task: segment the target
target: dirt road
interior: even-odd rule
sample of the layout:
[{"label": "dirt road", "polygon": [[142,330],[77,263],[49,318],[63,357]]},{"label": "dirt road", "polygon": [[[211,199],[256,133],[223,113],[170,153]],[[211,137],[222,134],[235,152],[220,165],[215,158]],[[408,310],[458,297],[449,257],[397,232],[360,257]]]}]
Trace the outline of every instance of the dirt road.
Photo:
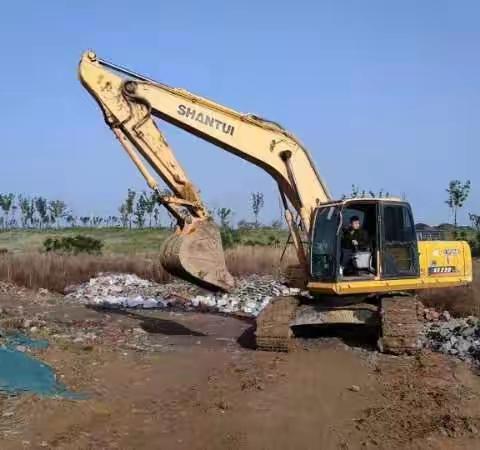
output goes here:
[{"label": "dirt road", "polygon": [[258,352],[249,348],[252,324],[248,321],[208,314],[156,312],[129,314],[93,310],[64,302],[61,298],[24,296],[3,295],[0,305],[10,317],[21,315],[43,324],[34,333],[48,338],[51,346],[37,355],[54,367],[60,380],[70,388],[87,395],[85,400],[41,398],[29,395],[0,399],[0,449],[11,449],[353,449],[362,448],[463,449],[480,447],[480,378],[464,365],[438,355],[428,354],[410,358],[385,357],[367,348],[355,348],[337,339],[312,339],[301,341],[298,351],[287,355]]}]

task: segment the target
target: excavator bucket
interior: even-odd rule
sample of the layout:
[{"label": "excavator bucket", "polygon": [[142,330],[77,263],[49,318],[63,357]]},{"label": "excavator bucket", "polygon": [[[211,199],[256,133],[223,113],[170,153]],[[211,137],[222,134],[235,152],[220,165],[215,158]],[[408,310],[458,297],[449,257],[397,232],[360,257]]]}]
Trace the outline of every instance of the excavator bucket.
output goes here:
[{"label": "excavator bucket", "polygon": [[234,286],[234,279],[227,269],[219,229],[212,220],[205,219],[196,221],[192,224],[177,232],[165,241],[161,250],[161,263],[165,270],[175,276],[210,290],[231,291]]}]

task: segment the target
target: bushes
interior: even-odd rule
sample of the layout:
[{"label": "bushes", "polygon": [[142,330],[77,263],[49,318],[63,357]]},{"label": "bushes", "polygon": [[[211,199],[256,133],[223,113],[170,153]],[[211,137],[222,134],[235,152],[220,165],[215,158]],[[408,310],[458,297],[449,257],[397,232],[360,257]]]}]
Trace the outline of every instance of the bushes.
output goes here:
[{"label": "bushes", "polygon": [[222,243],[223,248],[226,249],[232,248],[241,243],[240,236],[237,229],[235,230],[228,227],[221,227],[220,232]]},{"label": "bushes", "polygon": [[480,231],[479,231],[474,235],[470,236],[470,240],[466,237],[460,235],[459,240],[463,240],[468,241],[468,243],[471,249],[472,256],[475,257],[479,257],[480,255]]},{"label": "bushes", "polygon": [[472,252],[472,255],[475,257],[479,257],[480,255],[480,231],[478,232],[477,232],[475,237],[476,239],[475,241],[471,241],[470,244]]},{"label": "bushes", "polygon": [[287,233],[283,230],[276,230],[269,228],[264,228],[248,230],[239,228],[237,229],[233,229],[229,227],[221,227],[220,232],[224,249],[228,249],[240,246],[261,246],[265,247],[267,246],[280,247],[287,239]]},{"label": "bushes", "polygon": [[473,257],[479,257],[480,255],[480,240],[476,240],[478,241],[469,241],[470,249],[471,247],[471,252]]},{"label": "bushes", "polygon": [[74,237],[52,238],[48,238],[44,241],[43,245],[46,252],[55,252],[59,253],[72,254],[76,255],[80,253],[97,254],[101,254],[103,246],[103,242],[97,239],[82,235],[78,235]]}]

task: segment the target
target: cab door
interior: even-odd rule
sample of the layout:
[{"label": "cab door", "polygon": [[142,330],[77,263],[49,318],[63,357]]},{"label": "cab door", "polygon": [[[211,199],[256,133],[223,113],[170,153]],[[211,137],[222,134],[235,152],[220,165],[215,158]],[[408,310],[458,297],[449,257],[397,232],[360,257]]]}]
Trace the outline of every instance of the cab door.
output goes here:
[{"label": "cab door", "polygon": [[413,217],[409,203],[387,202],[382,202],[380,210],[380,243],[382,278],[394,278],[419,277],[419,265],[418,246]]}]

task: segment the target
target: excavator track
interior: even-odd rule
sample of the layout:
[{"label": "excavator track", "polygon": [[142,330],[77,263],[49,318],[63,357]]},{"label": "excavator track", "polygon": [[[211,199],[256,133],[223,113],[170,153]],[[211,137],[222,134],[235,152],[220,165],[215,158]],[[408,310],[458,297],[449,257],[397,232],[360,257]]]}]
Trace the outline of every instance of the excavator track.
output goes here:
[{"label": "excavator track", "polygon": [[413,354],[419,351],[420,347],[419,341],[421,326],[421,304],[415,296],[394,296],[381,298],[381,337],[379,341],[380,352],[398,355],[403,354]]},{"label": "excavator track", "polygon": [[256,341],[257,349],[268,351],[287,352],[291,349],[292,339],[292,331],[290,327],[292,320],[294,320],[299,303],[299,299],[292,297],[284,296],[286,297],[277,297],[272,300],[266,308],[264,308],[257,318]]}]

